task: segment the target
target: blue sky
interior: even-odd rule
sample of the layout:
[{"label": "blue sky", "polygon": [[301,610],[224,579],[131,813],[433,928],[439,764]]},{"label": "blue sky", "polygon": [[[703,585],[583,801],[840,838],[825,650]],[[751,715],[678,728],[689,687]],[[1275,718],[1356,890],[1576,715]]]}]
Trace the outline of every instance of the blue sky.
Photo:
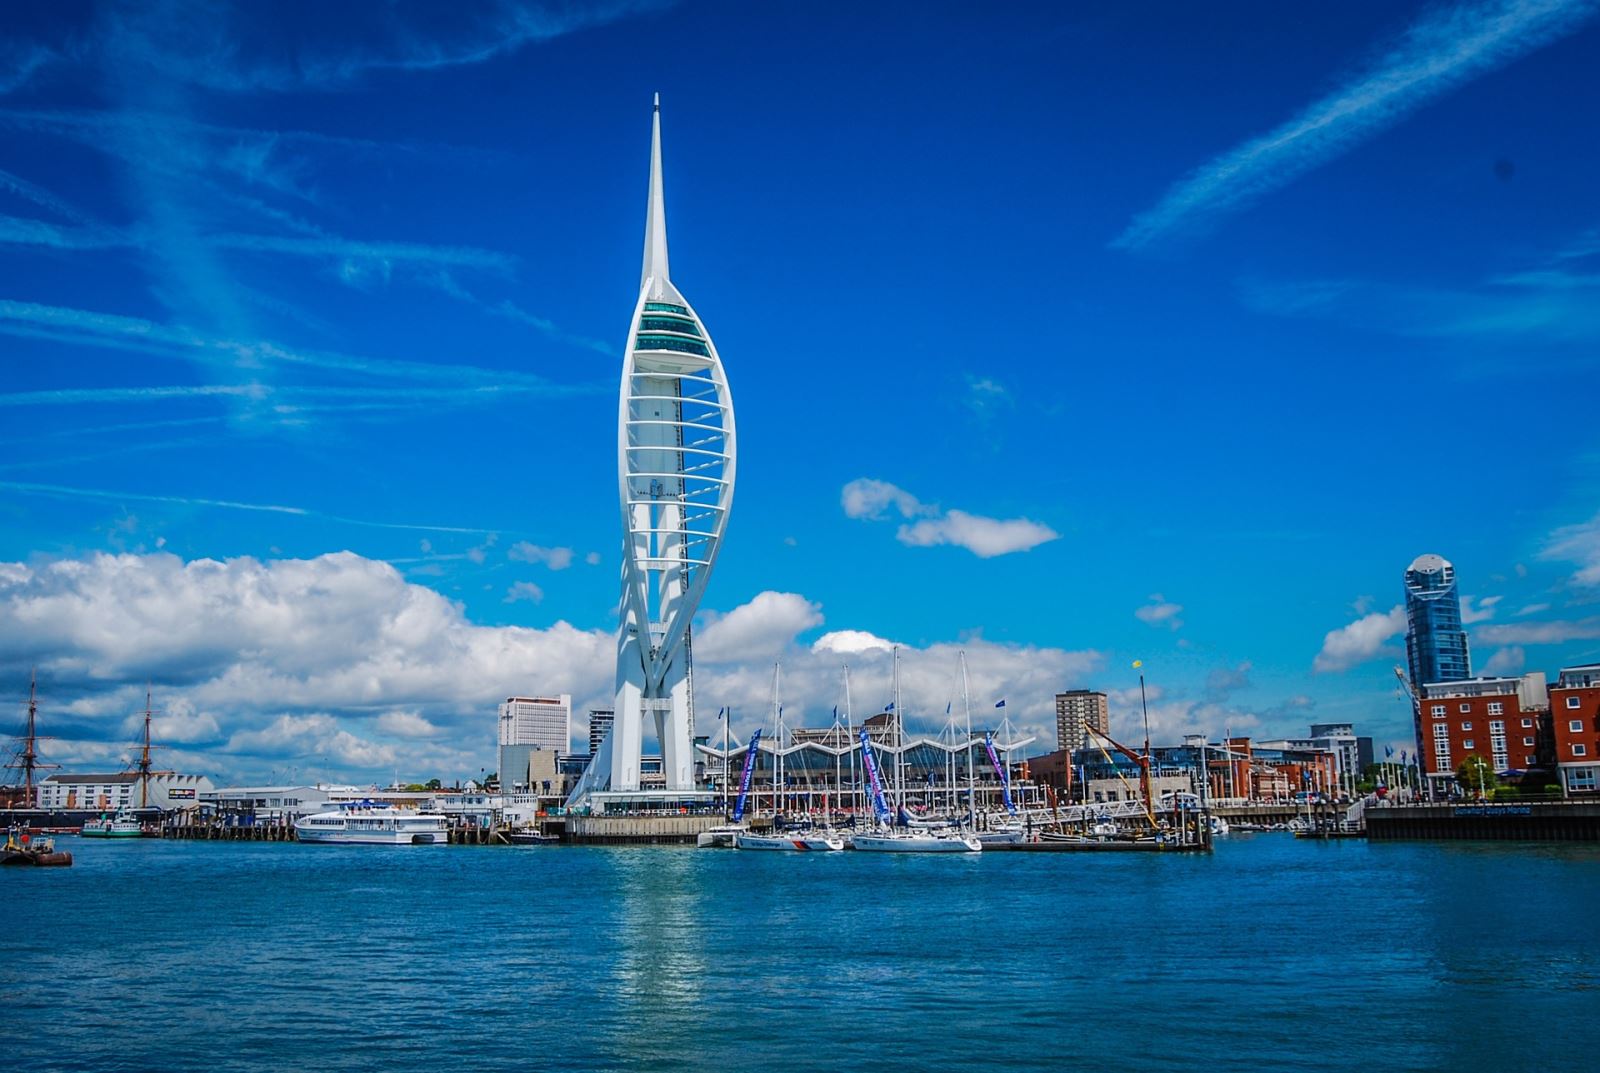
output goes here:
[{"label": "blue sky", "polygon": [[1158,732],[1298,733],[1308,721],[1353,720],[1383,741],[1405,741],[1409,715],[1392,688],[1401,570],[1420,552],[1444,553],[1462,578],[1477,668],[1548,670],[1600,656],[1600,444],[1590,415],[1600,342],[1596,4],[1510,0],[1454,5],[1007,6],[591,5],[20,5],[0,37],[0,669],[18,696],[37,662],[63,763],[112,763],[149,678],[177,761],[227,777],[469,773],[492,761],[492,706],[509,693],[564,689],[590,704],[610,690],[617,561],[614,394],[641,251],[651,93],[661,92],[673,275],[717,338],[739,410],[740,486],[695,649],[700,712],[732,704],[740,736],[762,720],[774,658],[784,658],[787,714],[825,723],[849,652],[858,710],[882,705],[888,674],[879,639],[904,644],[915,704],[942,720],[959,647],[969,652],[976,705],[1007,695],[1015,720],[1053,748],[1051,693],[1072,684],[1113,690],[1116,729],[1131,733],[1132,658],[1146,661]]}]

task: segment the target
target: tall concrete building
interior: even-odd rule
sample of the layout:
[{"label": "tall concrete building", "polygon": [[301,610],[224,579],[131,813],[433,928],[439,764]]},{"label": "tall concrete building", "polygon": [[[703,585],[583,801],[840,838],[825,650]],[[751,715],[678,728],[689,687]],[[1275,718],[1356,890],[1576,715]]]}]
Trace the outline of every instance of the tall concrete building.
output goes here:
[{"label": "tall concrete building", "polygon": [[1433,683],[1463,680],[1472,677],[1467,637],[1463,627],[1456,578],[1452,564],[1438,555],[1424,554],[1413,561],[1404,574],[1408,669],[1413,685],[1418,691]]},{"label": "tall concrete building", "polygon": [[589,752],[590,757],[597,755],[601,744],[609,733],[614,721],[614,709],[590,709],[589,714],[588,734]]},{"label": "tall concrete building", "polygon": [[1104,735],[1109,733],[1109,713],[1107,696],[1104,692],[1079,689],[1056,694],[1056,713],[1059,748],[1071,752],[1084,746],[1087,732],[1093,730]]},{"label": "tall concrete building", "polygon": [[571,728],[571,695],[563,694],[555,697],[510,697],[501,705],[499,719],[499,742],[500,746],[531,745],[565,754],[570,748]]}]

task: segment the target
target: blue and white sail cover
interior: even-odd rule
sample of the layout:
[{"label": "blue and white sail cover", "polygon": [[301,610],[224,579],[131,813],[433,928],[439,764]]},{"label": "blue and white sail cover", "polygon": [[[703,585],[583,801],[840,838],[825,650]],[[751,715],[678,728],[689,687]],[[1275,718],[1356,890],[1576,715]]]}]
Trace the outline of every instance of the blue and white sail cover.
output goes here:
[{"label": "blue and white sail cover", "polygon": [[653,118],[648,207],[640,291],[628,333],[619,400],[618,467],[624,538],[614,723],[603,756],[596,756],[593,769],[608,761],[609,774],[591,770],[590,787],[624,793],[640,789],[640,761],[647,718],[661,744],[667,791],[694,789],[692,677],[690,625],[711,574],[723,536],[734,491],[736,454],[733,402],[716,347],[696,312],[669,277],[661,155],[659,96]]}]

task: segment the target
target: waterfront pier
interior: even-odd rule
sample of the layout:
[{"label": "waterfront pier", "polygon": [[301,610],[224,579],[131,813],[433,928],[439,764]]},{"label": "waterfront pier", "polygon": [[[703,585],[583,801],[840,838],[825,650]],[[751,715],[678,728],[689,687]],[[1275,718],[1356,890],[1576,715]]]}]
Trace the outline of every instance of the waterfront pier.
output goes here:
[{"label": "waterfront pier", "polygon": [[1557,802],[1465,802],[1411,805],[1369,809],[1365,815],[1367,835],[1372,841],[1427,840],[1558,841],[1600,841],[1600,801],[1561,801]]}]

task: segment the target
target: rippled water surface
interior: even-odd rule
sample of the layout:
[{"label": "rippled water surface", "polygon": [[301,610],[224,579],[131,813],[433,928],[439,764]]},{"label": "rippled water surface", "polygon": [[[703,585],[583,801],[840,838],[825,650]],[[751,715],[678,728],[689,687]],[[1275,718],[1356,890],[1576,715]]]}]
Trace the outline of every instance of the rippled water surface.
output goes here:
[{"label": "rippled water surface", "polygon": [[996,853],[966,856],[794,855],[665,848],[364,847],[60,840],[77,858],[71,870],[0,870],[0,1008],[6,1023],[5,1067],[101,1070],[760,1070],[1007,1069],[1162,1070],[1444,1069],[1510,1071],[1588,1068],[1600,1022],[1600,847],[1306,843],[1281,835],[1234,836],[1209,857]]}]

